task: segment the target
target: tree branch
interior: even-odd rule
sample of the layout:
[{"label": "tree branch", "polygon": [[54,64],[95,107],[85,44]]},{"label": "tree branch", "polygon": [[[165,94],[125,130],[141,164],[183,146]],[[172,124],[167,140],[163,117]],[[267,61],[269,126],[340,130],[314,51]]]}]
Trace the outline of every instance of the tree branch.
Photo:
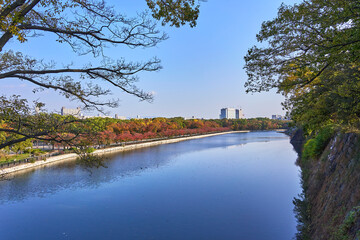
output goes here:
[{"label": "tree branch", "polygon": [[0,20],[4,19],[5,18],[13,11],[20,6],[24,4],[26,0],[18,0],[14,2],[3,9],[0,13]]},{"label": "tree branch", "polygon": [[[39,3],[41,1],[39,0],[34,0],[22,10],[19,12],[18,16],[11,24],[11,26],[14,26],[21,21],[19,20],[22,19],[25,15],[29,13],[29,11],[35,7],[35,5]],[[5,32],[0,39],[0,52],[2,51],[5,44],[12,38],[13,35],[9,30]]]}]

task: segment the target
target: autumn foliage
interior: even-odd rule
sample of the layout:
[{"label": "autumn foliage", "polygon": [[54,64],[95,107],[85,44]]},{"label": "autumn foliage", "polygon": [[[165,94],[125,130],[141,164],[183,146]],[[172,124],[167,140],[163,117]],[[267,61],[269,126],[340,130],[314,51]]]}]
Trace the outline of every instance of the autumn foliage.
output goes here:
[{"label": "autumn foliage", "polygon": [[108,145],[117,143],[150,139],[164,138],[202,134],[235,130],[265,130],[282,128],[286,128],[288,123],[287,121],[272,120],[265,118],[247,119],[229,120],[225,119],[221,120],[213,120],[191,119],[186,120],[180,117],[174,118],[164,118],[142,119],[119,120],[108,118],[96,118],[88,119],[86,123],[81,127],[89,128],[90,135],[84,134],[78,138],[78,144],[89,145]]}]

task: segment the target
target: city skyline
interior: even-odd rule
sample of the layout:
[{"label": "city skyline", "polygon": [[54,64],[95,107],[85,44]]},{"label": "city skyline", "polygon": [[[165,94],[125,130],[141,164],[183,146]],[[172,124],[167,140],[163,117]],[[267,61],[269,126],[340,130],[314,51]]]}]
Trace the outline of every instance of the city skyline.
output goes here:
[{"label": "city skyline", "polygon": [[[60,111],[60,114],[64,116],[65,115],[72,115],[76,117],[83,118],[91,118],[98,117],[113,118],[122,120],[131,119],[155,118],[161,117],[163,116],[144,116],[136,115],[136,117],[130,116],[120,116],[117,112],[112,115],[100,114],[100,113],[96,115],[84,115],[79,107],[73,109],[69,108],[63,106]],[[246,119],[245,114],[244,114],[242,109],[240,107],[240,109],[225,107],[227,108],[221,108],[220,111],[220,115],[217,117],[220,119]],[[286,120],[286,117],[281,115],[273,114],[270,119],[282,120]],[[189,117],[185,116],[175,116],[178,117],[182,117],[185,119],[206,119],[200,116],[193,116]],[[38,113],[40,109],[35,109],[36,113]],[[267,118],[269,117],[264,117]]]}]

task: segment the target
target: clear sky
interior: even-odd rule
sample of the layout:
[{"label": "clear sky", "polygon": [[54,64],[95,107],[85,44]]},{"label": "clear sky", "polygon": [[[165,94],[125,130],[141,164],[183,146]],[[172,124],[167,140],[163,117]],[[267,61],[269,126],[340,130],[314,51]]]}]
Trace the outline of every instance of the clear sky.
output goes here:
[{"label": "clear sky", "polygon": [[[146,91],[155,93],[154,103],[141,102],[135,97],[127,95],[119,90],[114,90],[113,98],[120,98],[120,106],[115,109],[108,109],[110,113],[128,117],[143,116],[157,116],[172,117],[177,116],[207,118],[218,118],[222,107],[242,108],[246,117],[269,117],[273,114],[285,114],[280,104],[285,98],[274,92],[251,94],[245,94],[244,84],[247,79],[244,68],[244,56],[249,48],[256,43],[256,35],[260,29],[262,22],[276,17],[277,10],[281,3],[294,4],[296,0],[250,0],[209,0],[201,4],[199,22],[196,28],[184,27],[179,28],[159,27],[169,35],[169,39],[150,49],[129,49],[125,47],[112,47],[106,50],[106,54],[114,58],[123,57],[128,60],[145,60],[155,56],[162,60],[163,69],[158,72],[141,74],[138,86]],[[16,51],[21,51],[30,56],[61,62],[65,64],[70,61],[76,63],[89,61],[90,55],[79,57],[73,53],[68,45],[56,43],[54,37],[45,36],[31,39],[25,43],[21,44],[14,40],[5,46]],[[76,102],[70,102],[53,92],[49,91],[33,94],[31,90],[35,87],[29,83],[11,79],[1,83],[0,94],[20,94],[30,99],[39,99],[46,103],[47,109],[53,111],[59,111],[62,106],[73,108],[81,105]],[[130,16],[147,8],[144,0],[113,0],[108,2],[121,12],[125,13]],[[86,113],[86,115],[94,115],[98,113]]]}]

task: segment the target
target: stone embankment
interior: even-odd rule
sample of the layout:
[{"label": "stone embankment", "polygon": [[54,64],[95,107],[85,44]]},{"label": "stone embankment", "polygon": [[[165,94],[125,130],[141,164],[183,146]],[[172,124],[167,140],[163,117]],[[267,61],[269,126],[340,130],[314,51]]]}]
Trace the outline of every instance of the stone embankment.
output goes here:
[{"label": "stone embankment", "polygon": [[[102,155],[119,152],[128,151],[136,149],[149,147],[164,144],[174,143],[187,140],[203,138],[207,137],[220,135],[232,133],[244,133],[250,131],[228,131],[230,132],[225,132],[208,134],[193,136],[184,137],[155,141],[136,144],[115,147],[96,150],[93,154],[98,155]],[[77,158],[77,154],[71,153],[48,158],[43,161],[38,161],[33,163],[29,163],[8,168],[0,169],[0,175],[2,175],[35,168],[39,167],[53,163],[57,163],[61,161],[65,161],[74,160]]]},{"label": "stone embankment", "polygon": [[[360,240],[360,135],[353,133],[338,133],[332,139],[324,150],[321,156],[317,159],[312,159],[306,163],[299,161],[303,173],[304,189],[307,201],[309,205],[308,210],[308,215],[310,219],[310,224],[308,224],[309,233],[306,239],[319,240],[325,239],[332,240]],[[298,134],[293,135],[292,143],[297,144],[304,143],[304,139]],[[299,150],[302,146],[293,146]]]}]

